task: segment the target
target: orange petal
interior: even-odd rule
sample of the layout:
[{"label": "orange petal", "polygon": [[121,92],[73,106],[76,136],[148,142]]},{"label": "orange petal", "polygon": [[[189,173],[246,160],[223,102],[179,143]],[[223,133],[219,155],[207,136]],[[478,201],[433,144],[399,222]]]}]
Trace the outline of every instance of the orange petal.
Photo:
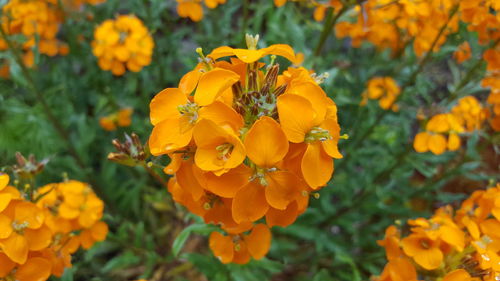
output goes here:
[{"label": "orange petal", "polygon": [[0,212],[4,211],[7,207],[11,201],[12,199],[12,195],[9,193],[0,193]]},{"label": "orange petal", "polygon": [[423,153],[428,151],[429,149],[428,144],[430,136],[427,132],[420,132],[415,136],[413,146],[416,152]]},{"label": "orange petal", "polygon": [[105,240],[109,230],[107,224],[101,221],[99,221],[91,227],[91,234],[94,240],[99,241],[103,241]]},{"label": "orange petal", "polygon": [[28,223],[28,228],[32,229],[36,229],[41,227],[45,217],[41,209],[38,208],[35,204],[28,202],[22,202],[17,204],[15,208],[15,219],[17,222],[24,223],[24,222]]},{"label": "orange petal", "polygon": [[246,135],[244,142],[247,152],[248,157],[259,167],[271,167],[275,165],[284,158],[288,151],[289,145],[285,134],[277,122],[273,119],[264,115],[257,121],[253,125]]},{"label": "orange petal", "polygon": [[284,210],[292,201],[296,199],[299,194],[298,191],[299,190],[298,185],[300,180],[297,176],[290,172],[286,171],[276,171],[267,173],[266,178],[268,184],[265,188],[266,199],[270,206],[277,209]]},{"label": "orange petal", "polygon": [[203,176],[203,182],[200,183],[205,189],[219,196],[226,198],[233,198],[241,187],[245,185],[251,175],[252,171],[246,166],[243,164],[239,166],[220,176],[217,176],[212,173],[205,173]]},{"label": "orange petal", "polygon": [[235,56],[242,61],[246,63],[252,63],[257,61],[261,58],[266,55],[266,52],[262,49],[258,50],[238,49],[234,49],[233,51]]},{"label": "orange petal", "polygon": [[233,259],[234,253],[234,249],[233,251],[234,246],[233,242],[230,236],[225,236],[218,232],[212,232],[209,238],[209,246],[213,253],[221,262],[225,264],[230,263]]},{"label": "orange petal", "polygon": [[16,272],[15,275],[16,280],[21,281],[40,281],[47,280],[50,276],[52,264],[49,261],[43,258],[37,257],[33,257],[35,258],[30,258],[27,262],[19,267]]},{"label": "orange petal", "polygon": [[8,258],[5,254],[0,252],[0,278],[2,278],[6,276],[13,270],[16,265],[15,263]]},{"label": "orange petal", "polygon": [[13,261],[19,264],[25,264],[29,250],[27,241],[25,237],[14,232],[6,240],[1,241],[1,245],[5,254]]},{"label": "orange petal", "polygon": [[470,275],[466,270],[462,269],[457,269],[447,274],[446,275],[442,280],[443,281],[469,281],[471,280],[471,276]]},{"label": "orange petal", "polygon": [[302,159],[301,164],[302,173],[305,181],[311,188],[316,189],[319,187],[326,185],[331,178],[334,170],[333,161],[324,151],[322,147],[320,142],[314,142],[308,144],[307,149]]},{"label": "orange petal", "polygon": [[199,110],[199,119],[206,119],[210,120],[214,122],[220,126],[230,126],[233,131],[237,133],[243,127],[244,123],[242,116],[237,113],[233,108],[224,103],[219,101],[216,101],[209,106],[203,107]]},{"label": "orange petal", "polygon": [[328,99],[326,94],[320,86],[312,82],[307,81],[307,82],[292,83],[287,90],[287,94],[293,94],[301,96],[306,99],[310,102],[313,108],[316,115],[313,123],[317,125],[321,123],[325,118],[327,110],[327,105],[325,100]]},{"label": "orange petal", "polygon": [[281,210],[273,208],[269,208],[268,212],[266,214],[266,222],[269,227],[278,226],[285,227],[292,224],[296,219],[298,215],[298,205],[296,201],[290,203],[285,210]]},{"label": "orange petal", "polygon": [[288,45],[284,44],[275,44],[261,50],[264,51],[265,55],[276,55],[284,57],[290,61],[290,62],[294,62],[297,60],[295,54],[294,50]]},{"label": "orange petal", "polygon": [[455,228],[447,225],[444,225],[440,227],[441,239],[448,244],[454,247],[455,247],[458,252],[462,252],[464,250],[465,242],[465,234],[459,228]]},{"label": "orange petal", "polygon": [[50,229],[45,225],[43,225],[43,226],[35,230],[29,229],[25,229],[24,235],[26,239],[28,242],[28,246],[30,251],[38,251],[44,249],[48,247],[52,241],[52,233]]},{"label": "orange petal", "polygon": [[199,200],[204,193],[203,187],[199,183],[194,175],[193,170],[193,163],[190,161],[184,161],[179,169],[176,174],[177,184],[178,182],[179,186],[190,193],[195,201]]},{"label": "orange petal", "polygon": [[258,260],[264,257],[268,252],[270,248],[271,242],[271,233],[269,229],[266,225],[262,224],[257,224],[253,229],[249,235],[243,237],[248,249],[249,254],[255,259]]},{"label": "orange petal", "polygon": [[214,102],[226,89],[230,87],[239,80],[239,75],[229,70],[219,68],[215,68],[202,75],[200,79],[194,95],[194,100],[197,104],[201,106],[205,106],[210,104]]},{"label": "orange petal", "polygon": [[251,257],[246,244],[245,242],[240,240],[235,246],[234,252],[233,263],[239,264],[244,265],[242,264],[247,264],[250,260]]},{"label": "orange petal", "polygon": [[439,267],[441,264],[443,260],[443,254],[439,248],[434,247],[423,251],[418,252],[414,257],[413,257],[416,263],[428,270],[433,270]]},{"label": "orange petal", "polygon": [[0,191],[4,189],[8,184],[10,179],[9,180],[9,175],[7,174],[1,174],[0,172]]},{"label": "orange petal", "polygon": [[453,133],[451,133],[448,138],[448,142],[447,144],[448,150],[453,151],[455,151],[459,149],[461,144],[460,138],[457,134]]},{"label": "orange petal", "polygon": [[343,158],[342,154],[339,152],[338,147],[338,141],[340,137],[340,127],[337,121],[333,119],[326,119],[321,125],[320,127],[324,129],[328,130],[329,134],[332,138],[321,142],[324,150],[330,157],[334,158],[339,159]]},{"label": "orange petal", "polygon": [[[314,121],[316,116],[311,103],[305,98],[297,95],[289,94],[285,94],[278,97],[277,101],[277,105],[279,116],[281,126],[289,141],[295,143],[300,143],[304,141],[305,136],[311,129],[314,125]],[[300,114],[296,113],[300,112]]]},{"label": "orange petal", "polygon": [[181,115],[178,109],[178,105],[183,105],[188,103],[187,97],[180,89],[176,88],[166,88],[159,93],[151,100],[150,105],[150,120],[153,125],[155,125],[164,120],[168,119],[177,118]]},{"label": "orange petal", "polygon": [[9,217],[5,215],[0,213],[0,239],[4,239],[10,236],[13,231],[12,226],[12,221]]},{"label": "orange petal", "polygon": [[441,154],[445,152],[447,146],[447,142],[445,137],[443,135],[439,134],[434,134],[429,137],[429,148],[431,152],[437,155]]},{"label": "orange petal", "polygon": [[185,74],[181,79],[179,83],[179,88],[184,94],[189,95],[191,94],[196,87],[200,78],[202,74],[202,73],[198,67],[195,68],[195,69]]},{"label": "orange petal", "polygon": [[188,145],[191,140],[193,127],[192,126],[186,130],[182,129],[181,119],[166,119],[159,123],[154,127],[150,137],[148,143],[151,153],[156,156],[169,153],[180,149]]},{"label": "orange petal", "polygon": [[232,211],[233,219],[238,223],[249,221],[255,221],[259,219],[264,216],[267,211],[269,207],[266,198],[265,192],[265,188],[255,181],[252,181],[240,189],[236,194],[233,200],[232,205]]}]

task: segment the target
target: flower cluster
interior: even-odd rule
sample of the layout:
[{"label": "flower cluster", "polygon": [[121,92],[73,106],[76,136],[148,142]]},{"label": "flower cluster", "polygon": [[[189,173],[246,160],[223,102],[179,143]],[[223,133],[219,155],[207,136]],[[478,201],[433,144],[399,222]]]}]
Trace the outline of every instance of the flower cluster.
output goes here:
[{"label": "flower cluster", "polygon": [[468,42],[466,41],[464,42],[458,46],[457,50],[455,51],[453,55],[456,61],[460,64],[467,60],[471,58],[472,53],[471,52],[471,48]]},{"label": "flower cluster", "polygon": [[[336,11],[340,10],[343,6],[343,5],[342,1],[338,0],[331,0],[320,2],[312,0],[293,0],[291,1],[300,2],[304,2],[314,7],[314,11],[313,16],[316,21],[322,21],[325,17],[326,10],[329,8],[333,8]],[[275,6],[279,7],[284,6],[287,2],[289,0],[274,0],[274,2]]]},{"label": "flower cluster", "polygon": [[393,111],[397,111],[399,107],[395,103],[401,91],[400,87],[399,87],[394,79],[390,77],[375,77],[368,81],[367,89],[362,93],[362,98],[361,105],[366,105],[369,98],[370,99],[378,99],[380,107],[386,110],[392,109]]},{"label": "flower cluster", "polygon": [[402,232],[407,233],[392,225],[387,229],[384,240],[379,241],[379,244],[385,248],[388,262],[378,281],[404,280],[409,281],[415,280],[470,281],[494,281],[500,279],[500,257],[499,252],[500,238],[498,230],[500,226],[500,183],[495,187],[474,192],[461,206],[455,213],[450,206],[438,209],[431,219],[420,218],[408,221],[409,233],[402,236]]},{"label": "flower cluster", "polygon": [[453,151],[459,149],[461,141],[459,134],[467,132],[473,132],[481,128],[489,113],[474,96],[466,96],[458,101],[458,104],[453,107],[450,113],[444,113],[435,115],[427,122],[425,131],[418,133],[415,137],[413,146],[416,151],[420,153],[430,151],[437,155],[444,153],[447,150]]},{"label": "flower cluster", "polygon": [[101,69],[109,71],[118,76],[123,75],[127,69],[134,72],[138,72],[145,66],[150,64],[154,46],[154,41],[148,30],[144,25],[140,19],[133,15],[119,15],[115,20],[109,19],[105,21],[95,29],[94,36],[94,41],[92,41],[93,54],[98,58],[98,64]]},{"label": "flower cluster", "polygon": [[[56,36],[59,30],[59,26],[62,21],[62,13],[58,6],[57,1],[43,0],[33,0],[29,1],[21,0],[12,0],[7,2],[2,8],[2,12],[0,16],[0,26],[7,35],[22,35],[26,38],[21,42],[15,42],[17,47],[23,50],[23,58],[25,66],[32,67],[34,63],[34,57],[33,48],[37,45],[39,52],[48,56],[65,55],[69,52],[68,46],[57,39]],[[0,38],[0,51],[8,50],[8,44]]]},{"label": "flower cluster", "polygon": [[71,267],[71,255],[82,246],[86,249],[92,246],[95,242],[104,240],[107,234],[108,229],[106,224],[100,220],[103,212],[103,204],[86,184],[75,181],[70,181],[57,184],[50,184],[38,190],[30,200],[26,199],[26,194],[13,187],[8,185],[9,176],[5,174],[0,174],[0,279],[25,281],[46,280],[52,275],[59,276],[63,274],[64,268]]},{"label": "flower cluster", "polygon": [[368,0],[357,6],[351,11],[353,17],[357,19],[353,22],[344,21],[336,24],[336,33],[339,38],[351,37],[353,46],[359,47],[364,40],[369,41],[381,49],[389,48],[394,52],[398,52],[413,40],[413,47],[417,57],[429,51],[438,51],[441,45],[445,43],[447,35],[457,30],[458,26],[459,18],[456,14],[458,0],[448,0],[444,1],[436,0],[411,1],[407,0]]},{"label": "flower cluster", "polygon": [[177,12],[180,17],[187,18],[189,17],[191,20],[197,22],[203,20],[203,12],[202,1],[204,1],[206,7],[211,9],[215,9],[220,4],[225,4],[227,0],[177,0]]},{"label": "flower cluster", "polygon": [[119,111],[109,115],[100,118],[99,121],[100,126],[104,129],[108,131],[113,131],[117,129],[117,127],[126,127],[130,126],[131,122],[132,122],[131,117],[133,110],[132,108],[123,108],[119,110]]},{"label": "flower cluster", "polygon": [[[201,61],[194,70],[184,75],[177,88],[167,88],[156,95],[150,103],[150,119],[154,127],[149,140],[149,148],[153,155],[169,154],[172,162],[163,171],[174,176],[169,181],[168,188],[174,199],[194,213],[204,218],[205,222],[219,225],[229,235],[211,234],[210,245],[214,253],[224,262],[246,263],[252,257],[258,260],[268,252],[271,237],[268,227],[290,225],[307,207],[310,193],[326,185],[333,174],[333,158],[341,158],[337,145],[340,135],[336,106],[317,83],[323,78],[303,68],[289,68],[279,75],[279,65],[274,62],[277,54],[293,62],[296,58],[292,48],[287,45],[274,45],[261,49],[256,48],[258,37],[247,36],[248,49],[236,49],[225,46],[217,48],[205,57],[199,48]],[[258,60],[271,54],[271,61],[267,66]],[[267,224],[254,224],[264,217]],[[230,56],[230,61],[217,59]]]}]

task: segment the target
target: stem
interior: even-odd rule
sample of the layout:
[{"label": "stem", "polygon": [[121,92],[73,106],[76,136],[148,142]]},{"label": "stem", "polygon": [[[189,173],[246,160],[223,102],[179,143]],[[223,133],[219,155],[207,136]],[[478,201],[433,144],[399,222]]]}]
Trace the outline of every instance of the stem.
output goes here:
[{"label": "stem", "polygon": [[[70,154],[74,159],[77,164],[84,172],[88,180],[94,188],[94,190],[102,199],[106,199],[103,191],[92,178],[87,171],[86,166],[84,162],[77,152],[77,151],[73,144],[69,138],[69,134],[54,114],[45,99],[43,94],[37,87],[27,67],[24,63],[18,49],[14,45],[8,37],[3,28],[0,28],[0,37],[6,42],[18,65],[19,65],[31,91],[34,93],[37,100],[42,106],[47,117],[61,138],[65,143]],[[109,205],[108,200],[106,200]]]},{"label": "stem", "polygon": [[145,163],[141,166],[143,166],[151,177],[152,177],[163,186],[166,186],[167,184],[167,182],[158,174],[149,166],[147,166],[149,165]]},{"label": "stem", "polygon": [[246,46],[246,30],[248,25],[249,9],[249,0],[244,0],[243,3],[243,19],[241,31],[242,33],[241,37],[243,46]]},{"label": "stem", "polygon": [[337,21],[340,17],[342,15],[349,9],[345,7],[342,7],[338,12],[338,13],[334,15],[334,9],[332,8],[328,8],[328,13],[327,18],[324,23],[320,38],[314,52],[314,56],[317,57],[319,56],[325,43],[328,36],[335,25]]}]

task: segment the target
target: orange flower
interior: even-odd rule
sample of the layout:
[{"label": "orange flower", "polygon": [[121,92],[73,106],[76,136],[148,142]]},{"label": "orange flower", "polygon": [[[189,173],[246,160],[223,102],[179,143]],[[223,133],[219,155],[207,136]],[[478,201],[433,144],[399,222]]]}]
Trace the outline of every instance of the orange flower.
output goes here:
[{"label": "orange flower", "polygon": [[362,94],[363,98],[361,104],[362,105],[366,105],[368,99],[378,99],[380,107],[386,110],[391,109],[395,111],[399,110],[395,102],[400,94],[401,90],[394,79],[390,77],[376,77],[369,80],[367,90]]},{"label": "orange flower", "polygon": [[[280,121],[284,132],[291,143],[307,143],[306,150],[301,162],[301,166],[302,174],[308,185],[314,189],[324,185],[329,181],[333,172],[333,160],[330,158],[342,158],[342,156],[338,151],[337,144],[340,137],[340,128],[336,119],[336,107],[333,103],[328,109],[326,105],[328,100],[323,91],[319,88],[313,87],[316,91],[307,92],[310,96],[314,97],[314,105],[307,99],[299,95],[292,92],[283,95],[278,98],[277,105]],[[295,112],[303,112],[299,115]]]},{"label": "orange flower", "polygon": [[[257,259],[267,254],[268,246],[262,248],[252,237],[263,236],[265,241],[270,240],[269,230],[264,225],[255,227],[249,236],[242,233],[250,230],[255,222],[265,216],[268,226],[288,226],[307,208],[309,196],[312,190],[326,184],[333,172],[333,158],[342,157],[337,148],[340,130],[337,120],[337,109],[335,104],[317,84],[324,79],[324,75],[314,75],[304,68],[290,68],[281,75],[277,63],[266,67],[259,59],[270,54],[283,56],[293,61],[296,56],[289,45],[275,45],[262,49],[256,49],[258,37],[247,36],[248,49],[218,48],[205,58],[201,48],[196,49],[201,62],[180,80],[178,88],[167,88],[154,97],[150,105],[150,119],[154,127],[149,140],[150,151],[154,155],[168,154],[172,160],[163,172],[174,176],[168,182],[168,189],[174,200],[203,218],[205,222],[217,225],[230,236],[225,236],[216,231],[210,237],[210,248],[225,263],[247,263],[251,256]],[[218,59],[227,56],[234,56],[227,61]],[[295,116],[297,112],[305,112],[305,116]],[[323,168],[314,171],[313,166]]]},{"label": "orange flower", "polygon": [[468,42],[466,41],[463,42],[463,43],[459,45],[457,49],[454,53],[453,55],[456,61],[460,64],[469,59],[470,59],[471,55],[471,48]]},{"label": "orange flower", "polygon": [[169,153],[184,147],[191,141],[194,127],[197,122],[202,119],[207,119],[212,121],[219,125],[229,124],[236,132],[241,128],[243,121],[241,117],[233,109],[221,102],[216,101],[223,93],[227,89],[234,83],[239,80],[239,76],[233,72],[219,68],[215,68],[201,77],[193,101],[180,90],[177,88],[169,88],[165,89],[154,97],[150,105],[151,113],[150,115],[151,123],[155,126],[149,140],[149,146],[153,155],[157,155]]},{"label": "orange flower", "polygon": [[249,234],[226,236],[218,232],[212,232],[209,239],[209,244],[210,248],[214,254],[221,262],[226,264],[232,262],[240,264],[248,263],[251,257],[258,260],[264,257],[269,250],[271,242],[271,234],[268,228],[262,224],[256,224]]},{"label": "orange flower", "polygon": [[227,46],[223,46],[215,49],[207,56],[215,60],[223,57],[232,56],[236,56],[240,60],[247,64],[255,62],[264,57],[268,55],[275,55],[282,56],[292,62],[296,62],[297,60],[295,54],[293,50],[290,46],[282,44],[278,44],[272,45],[266,48],[261,49],[257,49],[257,43],[259,39],[258,35],[254,37],[247,34],[246,39],[247,45],[249,46],[248,49],[235,49]]},{"label": "orange flower", "polygon": [[116,130],[117,126],[122,127],[127,127],[131,125],[132,119],[131,121],[131,116],[133,112],[133,108],[122,108],[117,112],[100,118],[99,121],[100,126],[104,129],[108,131],[111,131]]},{"label": "orange flower", "polygon": [[5,254],[13,261],[19,264],[24,264],[28,258],[28,252],[41,250],[48,247],[51,242],[52,234],[50,230],[44,223],[45,217],[42,210],[32,203],[28,202],[12,202],[6,210],[0,216],[0,225],[2,230],[0,234],[0,247]]},{"label": "orange flower", "polygon": [[230,127],[226,130],[218,126],[212,121],[205,119],[198,122],[194,129],[193,134],[194,140],[197,146],[195,157],[196,165],[201,169],[207,171],[212,171],[217,177],[240,165],[246,157],[245,148],[243,144],[236,134],[232,130]]},{"label": "orange flower", "polygon": [[123,75],[127,69],[134,72],[138,72],[145,66],[150,64],[154,46],[154,41],[148,30],[141,21],[140,19],[133,15],[120,15],[114,20],[109,19],[105,21],[94,30],[94,40],[91,44],[93,49],[93,53],[98,59],[98,64],[101,69],[109,71],[118,76]]}]

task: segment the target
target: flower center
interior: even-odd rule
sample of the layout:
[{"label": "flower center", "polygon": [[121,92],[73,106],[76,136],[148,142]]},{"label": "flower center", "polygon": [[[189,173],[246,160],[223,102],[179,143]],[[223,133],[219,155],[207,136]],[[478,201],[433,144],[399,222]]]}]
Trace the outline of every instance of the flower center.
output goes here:
[{"label": "flower center", "polygon": [[331,135],[330,135],[328,130],[323,129],[319,127],[314,127],[306,134],[305,138],[305,142],[308,143],[314,142],[317,141],[324,141],[332,139]]},{"label": "flower center", "polygon": [[188,104],[183,105],[179,105],[178,108],[177,108],[181,115],[186,116],[189,118],[189,122],[192,124],[194,124],[198,118],[198,111],[199,107],[196,103],[190,102],[186,103]]},{"label": "flower center", "polygon": [[13,221],[12,223],[12,227],[16,233],[22,233],[29,225],[29,223],[25,221],[23,222]]},{"label": "flower center", "polygon": [[230,143],[226,143],[219,145],[215,148],[218,152],[218,159],[225,161],[229,159],[234,148],[234,145]]}]

